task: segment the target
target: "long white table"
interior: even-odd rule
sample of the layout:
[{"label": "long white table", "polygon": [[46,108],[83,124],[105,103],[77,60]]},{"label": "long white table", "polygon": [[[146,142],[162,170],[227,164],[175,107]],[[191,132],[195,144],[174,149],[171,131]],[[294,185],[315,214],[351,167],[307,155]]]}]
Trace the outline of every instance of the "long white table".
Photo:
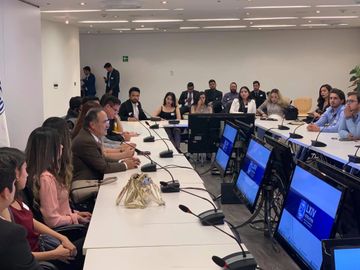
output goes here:
[{"label": "long white table", "polygon": [[[211,258],[205,251],[210,247],[226,245],[228,253],[219,255],[226,255],[240,250],[233,239],[211,227],[201,225],[197,218],[180,210],[177,205],[184,204],[197,214],[213,208],[210,203],[183,192],[161,194],[166,206],[158,206],[153,204],[144,209],[126,209],[122,203],[118,206],[114,205],[116,198],[133,173],[140,172],[140,168],[107,175],[119,177],[116,182],[101,187],[98,196],[84,245],[83,250],[86,255],[86,269],[96,269],[94,261],[100,264],[101,260],[97,257],[114,262],[118,260],[122,261],[128,258],[128,254],[132,254],[132,261],[137,260],[136,253],[141,252],[146,253],[150,250],[160,249],[167,254],[175,247],[181,250],[198,249],[202,255],[197,260],[206,267],[209,258],[212,266]],[[136,143],[138,149],[151,152],[151,158],[163,166],[174,164],[181,166],[191,167],[191,165],[183,155],[178,153],[171,143],[167,141],[168,145],[174,152],[174,158],[159,158],[159,152],[168,149],[160,139],[152,143],[144,143],[143,138],[149,135],[145,128],[137,122],[123,122],[124,130],[139,132],[140,136],[132,138],[131,142]],[[176,180],[180,181],[181,187],[197,187],[204,188],[202,180],[195,170],[176,168],[171,168],[170,170]],[[160,169],[156,172],[147,173],[157,185],[161,181],[170,181],[172,177],[165,171]],[[207,192],[198,190],[186,190],[210,200],[210,196]],[[156,131],[163,137],[167,138],[165,130],[161,128]],[[233,234],[227,225],[220,225],[222,229],[231,234]],[[139,155],[142,165],[149,162],[145,157]],[[171,263],[169,258],[163,257],[165,267]],[[221,251],[220,247],[213,251]],[[191,265],[185,261],[185,265]],[[132,269],[126,267],[123,269]]]}]

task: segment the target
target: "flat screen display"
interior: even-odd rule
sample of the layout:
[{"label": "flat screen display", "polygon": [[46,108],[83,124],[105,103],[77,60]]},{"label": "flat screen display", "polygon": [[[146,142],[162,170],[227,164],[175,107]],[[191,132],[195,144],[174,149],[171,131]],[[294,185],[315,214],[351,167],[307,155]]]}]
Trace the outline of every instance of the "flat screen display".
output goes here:
[{"label": "flat screen display", "polygon": [[238,177],[236,181],[236,185],[235,192],[239,195],[252,213],[254,211],[261,188],[267,169],[269,162],[271,154],[271,150],[261,143],[255,139],[251,139],[239,173]]},{"label": "flat screen display", "polygon": [[224,173],[226,171],[229,161],[231,157],[235,141],[236,141],[237,134],[238,132],[236,127],[227,122],[225,125],[218,150],[216,154],[215,161],[220,170]]},{"label": "flat screen display", "polygon": [[286,197],[275,235],[276,238],[304,269],[312,269],[320,270],[322,263],[322,247],[321,240],[331,238],[334,233],[334,228],[336,223],[337,215],[343,195],[343,188],[335,182],[320,174],[315,172],[315,170],[303,164],[298,164],[295,168],[288,193]]}]

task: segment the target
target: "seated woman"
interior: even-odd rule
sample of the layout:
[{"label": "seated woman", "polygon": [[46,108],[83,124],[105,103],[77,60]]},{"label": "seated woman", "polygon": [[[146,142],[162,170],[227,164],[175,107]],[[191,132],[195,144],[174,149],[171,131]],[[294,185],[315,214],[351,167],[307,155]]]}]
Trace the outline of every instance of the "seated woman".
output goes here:
[{"label": "seated woman", "polygon": [[325,84],[321,86],[319,90],[319,96],[317,100],[317,107],[315,111],[313,112],[313,116],[314,120],[318,120],[320,117],[330,105],[329,100],[330,102],[330,92],[332,88],[329,84]]},{"label": "seated woman", "polygon": [[194,103],[191,107],[191,111],[190,112],[191,114],[196,113],[212,113],[213,111],[211,106],[206,105],[205,101],[206,99],[205,92],[201,91],[199,94],[198,98],[196,98],[194,99]]},{"label": "seated woman", "polygon": [[234,99],[230,108],[230,113],[256,113],[256,104],[254,100],[250,98],[250,90],[245,86],[244,86],[240,88],[239,94],[239,98]]},{"label": "seated woman", "polygon": [[[165,120],[181,120],[181,116],[180,112],[179,107],[177,104],[176,98],[174,93],[170,92],[168,92],[165,96],[163,102],[163,103],[153,114],[153,116],[156,116],[160,117]],[[165,130],[168,134],[169,138],[179,152],[180,152],[180,129],[178,128],[165,128]]]},{"label": "seated woman", "polygon": [[69,194],[70,184],[66,178],[59,177],[59,173],[61,169],[61,162],[62,148],[60,136],[55,129],[46,127],[42,127],[35,129],[30,135],[26,147],[26,156],[29,185],[32,189],[34,197],[34,206],[39,208],[44,220],[45,224],[52,228],[63,225],[74,224],[80,223],[85,224],[89,223],[91,216],[90,212],[72,212],[69,203]]},{"label": "seated woman", "polygon": [[5,209],[1,215],[9,221],[11,221],[23,226],[27,232],[27,239],[31,249],[32,253],[36,260],[41,261],[50,261],[60,269],[82,269],[83,264],[82,247],[84,239],[80,239],[74,242],[74,244],[65,236],[58,233],[33,218],[33,214],[27,205],[22,201],[21,192],[25,187],[27,180],[27,176],[25,156],[20,150],[13,148],[0,148],[0,159],[5,157],[16,165],[15,173],[16,177],[15,188],[15,198],[9,208]]},{"label": "seated woman", "polygon": [[[272,89],[269,94],[269,95],[263,104],[258,107],[257,112],[263,117],[267,117],[271,115],[277,115],[281,117],[284,117],[284,109],[289,105],[283,98],[279,90],[277,89]],[[266,114],[265,112],[264,110],[266,110]]]}]

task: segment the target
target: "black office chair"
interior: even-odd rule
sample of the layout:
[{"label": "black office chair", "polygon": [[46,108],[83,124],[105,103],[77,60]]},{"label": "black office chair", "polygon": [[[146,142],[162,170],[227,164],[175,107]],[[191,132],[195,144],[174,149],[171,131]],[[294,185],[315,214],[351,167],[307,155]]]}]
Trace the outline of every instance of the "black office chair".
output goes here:
[{"label": "black office chair", "polygon": [[[53,228],[52,229],[61,234],[66,236],[72,242],[77,240],[86,236],[87,228],[87,226],[80,224],[71,224],[69,225],[65,225]],[[42,215],[38,207],[34,207],[34,198],[33,193],[30,187],[26,186],[23,191],[22,193],[22,197],[25,204],[27,204],[30,208],[34,216],[34,218],[40,222],[44,223]]]}]

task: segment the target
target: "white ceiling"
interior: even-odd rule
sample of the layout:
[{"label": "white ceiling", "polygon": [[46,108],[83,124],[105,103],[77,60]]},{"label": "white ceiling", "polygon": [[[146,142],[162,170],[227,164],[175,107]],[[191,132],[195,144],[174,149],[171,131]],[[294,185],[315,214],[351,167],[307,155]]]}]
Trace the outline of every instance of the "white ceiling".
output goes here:
[{"label": "white ceiling", "polygon": [[[328,28],[345,28],[360,27],[360,0],[229,0],[169,0],[163,5],[162,0],[26,0],[31,3],[39,6],[42,12],[42,18],[49,20],[63,23],[68,22],[79,27],[81,33],[120,33],[120,30],[111,29],[132,29],[130,30],[122,30],[121,33],[145,32],[140,30],[136,31],[135,28],[155,28],[146,32],[161,32],[214,31],[225,30],[240,31],[274,29],[305,29]],[[145,22],[141,23],[133,22],[135,20],[155,20],[157,19],[184,20],[179,22]],[[216,18],[233,18],[239,20],[225,21],[187,21],[193,19],[213,19]],[[91,12],[73,12],[43,13],[52,10],[100,10]],[[97,23],[78,23],[82,21],[115,21],[113,20],[127,21],[129,22]],[[220,26],[241,27],[243,28],[217,29],[202,28],[210,26]],[[330,16],[350,16],[355,18],[318,18]],[[263,6],[275,6],[275,8],[259,9],[252,9],[247,7],[260,7]],[[349,5],[341,7],[319,7],[319,5]],[[310,6],[299,8],[279,8],[279,6]],[[159,11],[142,11],[137,9],[168,9]],[[108,9],[131,9],[128,11],[105,11]],[[288,17],[284,19],[276,19],[267,20],[263,18],[272,18],[275,17]],[[195,29],[183,30],[179,27],[199,27]],[[253,21],[252,18],[261,18]],[[86,4],[81,5],[82,1]]]}]

